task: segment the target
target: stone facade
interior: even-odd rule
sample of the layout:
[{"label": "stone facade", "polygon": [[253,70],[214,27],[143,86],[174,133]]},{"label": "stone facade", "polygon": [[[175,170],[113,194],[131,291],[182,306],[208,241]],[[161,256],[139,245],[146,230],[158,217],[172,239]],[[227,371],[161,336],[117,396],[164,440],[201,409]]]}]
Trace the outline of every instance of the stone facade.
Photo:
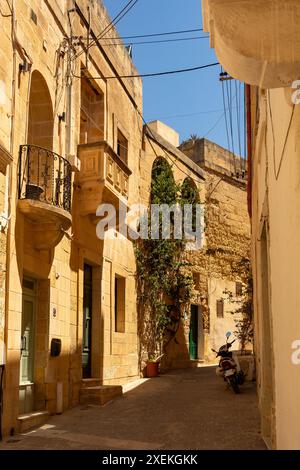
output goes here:
[{"label": "stone facade", "polygon": [[[3,335],[3,321],[5,309],[6,361],[4,383],[4,408],[2,416],[2,429],[5,435],[20,430],[20,415],[36,412],[56,413],[78,404],[83,377],[97,379],[97,385],[123,384],[139,376],[137,346],[135,280],[135,258],[131,241],[113,239],[98,240],[96,233],[97,222],[96,209],[103,202],[109,203],[118,209],[119,201],[126,205],[138,200],[138,178],[142,121],[136,110],[142,111],[142,88],[140,80],[108,80],[93,77],[137,74],[125,47],[90,47],[88,62],[85,54],[75,57],[82,50],[80,41],[67,39],[73,36],[82,37],[82,45],[87,40],[90,17],[90,32],[95,38],[108,24],[110,20],[101,2],[76,1],[75,11],[67,12],[75,6],[73,1],[19,0],[13,3],[13,17],[0,17],[2,36],[0,50],[0,136],[3,153],[12,153],[11,182],[0,172],[0,213],[5,205],[5,190],[9,190],[10,210],[10,225],[0,232],[0,340]],[[49,354],[54,340],[62,345],[60,355]],[[4,280],[6,270],[9,274],[7,287],[9,294],[4,300]],[[117,317],[122,316],[122,328],[117,327]],[[83,372],[83,345],[85,345],[85,367]],[[6,5],[4,13],[11,14]]]},{"label": "stone facade", "polygon": [[[5,9],[0,21],[2,36],[0,51],[0,296],[0,344],[5,346],[5,366],[2,421],[1,426],[5,436],[34,425],[47,413],[60,413],[91,394],[96,401],[98,388],[119,386],[140,376],[134,243],[120,235],[121,209],[140,202],[148,205],[153,162],[161,156],[171,165],[176,182],[190,180],[199,193],[199,200],[204,204],[209,223],[203,249],[189,255],[194,264],[195,286],[194,306],[197,310],[197,360],[211,360],[210,346],[218,347],[227,329],[233,329],[232,318],[216,319],[215,305],[225,287],[232,288],[235,280],[230,271],[230,263],[246,249],[248,228],[245,212],[244,184],[232,178],[230,154],[206,140],[199,146],[177,148],[178,134],[163,124],[155,122],[142,129],[142,84],[139,78],[123,79],[119,76],[138,74],[124,46],[102,46],[96,39],[110,21],[101,1],[18,0]],[[179,341],[170,343],[165,367],[190,365],[189,337],[190,319],[188,315],[178,334]],[[106,215],[101,203],[110,204],[112,219],[116,219],[117,229],[111,229],[101,239],[101,217]],[[85,53],[91,35],[94,43]]]},{"label": "stone facade", "polygon": [[[205,225],[202,249],[194,251],[187,251],[186,256],[191,265],[190,270],[194,277],[195,294],[192,305],[197,309],[197,355],[191,363],[190,338],[190,313],[183,321],[174,340],[169,344],[162,364],[164,368],[190,366],[199,362],[211,362],[215,357],[212,348],[218,349],[225,341],[225,333],[229,331],[236,332],[236,318],[231,313],[237,307],[230,303],[224,291],[236,292],[236,283],[245,280],[238,277],[234,266],[243,259],[250,259],[250,226],[247,208],[246,177],[243,159],[234,156],[223,148],[205,139],[189,141],[177,148],[173,144],[179,140],[174,137],[174,131],[161,123],[153,122],[145,129],[144,150],[141,161],[141,173],[140,186],[141,200],[144,205],[149,203],[152,167],[155,160],[162,157],[167,161],[172,169],[175,181],[181,183],[187,178],[191,178],[199,193],[199,201],[203,204]],[[217,311],[218,301],[222,301],[222,314],[218,318]]]},{"label": "stone facade", "polygon": [[[232,77],[246,83],[248,164],[249,172],[249,212],[251,216],[251,256],[254,284],[254,307],[255,349],[259,403],[261,414],[261,434],[269,448],[283,450],[298,450],[300,443],[300,411],[299,402],[300,380],[299,368],[300,292],[298,286],[300,271],[299,217],[300,203],[299,168],[299,84],[297,80],[299,73],[299,48],[300,4],[292,0],[265,2],[261,0],[254,0],[250,3],[241,0],[224,2],[216,0],[204,0],[203,5],[204,30],[209,33],[220,64]],[[279,30],[283,33],[277,36]]]},{"label": "stone facade", "polygon": [[[237,264],[243,260],[249,260],[250,252],[250,226],[247,208],[246,175],[243,160],[216,144],[204,139],[193,142],[186,142],[179,148],[204,170],[206,190],[205,197],[205,248],[199,253],[191,253],[190,258],[195,267],[195,273],[199,274],[198,287],[201,299],[204,330],[208,335],[204,355],[205,360],[212,360],[215,356],[211,353],[212,348],[217,350],[224,342],[226,331],[236,332],[236,318],[232,314],[237,305],[232,304],[224,292],[227,290],[236,294],[236,283],[246,281],[237,274]],[[217,305],[221,301],[220,312],[218,318]],[[240,344],[235,344],[237,350]]]}]

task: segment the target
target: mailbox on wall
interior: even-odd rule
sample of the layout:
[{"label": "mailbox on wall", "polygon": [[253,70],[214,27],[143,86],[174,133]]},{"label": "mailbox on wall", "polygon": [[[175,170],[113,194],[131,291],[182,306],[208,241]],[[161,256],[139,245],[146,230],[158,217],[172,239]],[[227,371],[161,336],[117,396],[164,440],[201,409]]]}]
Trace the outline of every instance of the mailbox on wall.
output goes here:
[{"label": "mailbox on wall", "polygon": [[51,357],[57,357],[59,356],[61,352],[61,348],[62,344],[61,343],[61,339],[53,338],[51,341],[51,349],[50,353]]}]

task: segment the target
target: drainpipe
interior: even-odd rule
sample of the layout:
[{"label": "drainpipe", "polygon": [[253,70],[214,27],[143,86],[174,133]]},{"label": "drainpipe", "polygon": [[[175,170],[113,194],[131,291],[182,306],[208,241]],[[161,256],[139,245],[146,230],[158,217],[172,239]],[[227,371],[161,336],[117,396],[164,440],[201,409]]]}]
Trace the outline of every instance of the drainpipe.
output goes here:
[{"label": "drainpipe", "polygon": [[247,123],[247,167],[248,178],[247,181],[247,192],[248,212],[251,219],[252,217],[252,135],[251,120],[252,122],[251,115],[251,86],[247,84],[246,87],[246,101]]}]

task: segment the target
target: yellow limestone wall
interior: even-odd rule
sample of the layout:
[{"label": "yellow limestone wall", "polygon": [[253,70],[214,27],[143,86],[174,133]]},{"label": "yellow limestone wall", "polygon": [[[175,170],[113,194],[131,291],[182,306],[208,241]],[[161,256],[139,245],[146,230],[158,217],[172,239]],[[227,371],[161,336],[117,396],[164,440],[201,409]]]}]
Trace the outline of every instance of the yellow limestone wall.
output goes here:
[{"label": "yellow limestone wall", "polygon": [[[231,313],[237,306],[228,301],[224,293],[225,289],[235,292],[236,282],[241,280],[232,270],[232,264],[238,262],[244,257],[249,259],[250,253],[250,224],[247,208],[246,184],[242,176],[243,162],[237,157],[236,162],[237,168],[240,172],[240,179],[231,178],[234,167],[232,154],[221,147],[209,141],[202,139],[195,142],[187,142],[180,147],[181,152],[175,157],[177,149],[164,138],[159,146],[155,141],[157,134],[150,130],[146,133],[143,156],[141,160],[141,169],[140,190],[142,203],[147,205],[149,201],[151,182],[151,173],[154,161],[158,157],[164,157],[170,165],[176,182],[182,182],[189,176],[194,182],[198,188],[200,201],[204,206],[205,227],[203,249],[187,252],[187,258],[191,263],[190,272],[198,275],[198,284],[195,288],[195,296],[192,303],[198,306],[198,359],[208,362],[215,361],[215,354],[211,352],[212,348],[218,349],[225,341],[225,335],[227,331],[236,332],[236,318]],[[169,344],[164,362],[164,367],[182,367],[190,365],[189,354],[189,317],[187,317],[177,333],[176,340]],[[224,318],[217,318],[217,303],[219,299],[224,299]],[[235,349],[240,349],[238,340],[235,345]],[[197,168],[201,171],[202,179],[197,172]],[[155,130],[160,126],[155,126]]]},{"label": "yellow limestone wall", "polygon": [[[252,252],[254,272],[256,279],[255,292],[256,344],[258,372],[258,388],[262,417],[263,436],[271,447],[281,449],[299,449],[300,441],[300,433],[299,422],[300,418],[299,399],[300,382],[299,365],[293,363],[292,355],[297,350],[292,348],[293,342],[300,339],[300,329],[299,308],[300,301],[298,285],[300,252],[299,251],[299,144],[298,140],[300,117],[300,112],[298,104],[293,108],[291,97],[294,90],[288,88],[266,91],[258,91],[252,88],[253,117],[258,106],[260,118],[257,127],[253,121],[254,150],[253,171],[253,205]],[[266,269],[262,253],[263,248],[269,265],[269,283],[263,281],[263,276]],[[264,249],[262,238],[264,223],[266,228],[267,238]],[[265,292],[268,288],[269,294],[266,300]],[[267,338],[267,327],[271,333]]]},{"label": "yellow limestone wall", "polygon": [[[136,317],[136,297],[134,283],[135,260],[131,242],[125,241],[118,243],[113,240],[100,241],[96,236],[95,217],[81,216],[77,190],[72,191],[72,227],[52,250],[37,250],[29,233],[31,222],[18,210],[17,185],[18,159],[19,146],[27,143],[27,128],[29,103],[30,77],[35,70],[43,76],[50,93],[54,118],[53,150],[68,159],[66,144],[67,123],[59,123],[58,115],[65,111],[66,95],[65,78],[66,58],[57,61],[57,52],[65,37],[70,34],[67,11],[74,3],[70,1],[19,0],[15,2],[16,32],[18,40],[32,61],[31,72],[19,73],[19,65],[24,61],[16,50],[16,98],[14,118],[14,134],[11,229],[8,244],[9,254],[9,295],[6,299],[7,315],[6,319],[7,357],[4,388],[3,434],[18,431],[19,401],[20,344],[22,313],[22,280],[24,275],[35,279],[37,283],[37,317],[35,335],[34,391],[34,409],[55,413],[57,404],[57,382],[63,382],[63,410],[78,404],[82,375],[83,267],[85,262],[93,265],[92,377],[99,378],[103,384],[122,384],[139,376],[138,367]],[[140,79],[134,79],[122,83],[118,80],[95,80],[94,84],[104,95],[105,104],[104,119],[104,138],[113,149],[117,151],[116,132],[118,126],[129,139],[128,165],[132,173],[129,182],[129,203],[138,201],[138,177],[141,142],[141,123],[135,107],[142,111],[142,89]],[[0,91],[3,97],[0,107],[0,139],[8,150],[10,145],[11,104],[13,77],[13,55],[10,18],[0,16],[0,27],[2,34],[0,49]],[[90,50],[89,74],[93,76],[137,73],[125,49],[121,47],[107,48],[104,54],[95,47]],[[114,333],[114,291],[113,284],[115,273],[126,278],[125,300],[126,304],[125,333]],[[76,155],[79,141],[80,111],[80,79],[74,78],[72,90],[72,107],[70,154]],[[91,14],[93,31],[98,35],[110,21],[100,2],[93,2]],[[2,292],[6,235],[0,234],[0,320],[3,315],[4,303]],[[52,337],[62,339],[62,352],[59,358],[52,358],[48,355]],[[82,35],[87,34],[76,13],[71,13],[73,34]],[[85,63],[85,54],[74,64],[74,74],[80,75],[81,64]],[[83,0],[76,2],[87,19],[87,2]],[[0,212],[2,208],[4,177],[0,176]],[[36,16],[37,24],[31,19],[33,10]]]}]

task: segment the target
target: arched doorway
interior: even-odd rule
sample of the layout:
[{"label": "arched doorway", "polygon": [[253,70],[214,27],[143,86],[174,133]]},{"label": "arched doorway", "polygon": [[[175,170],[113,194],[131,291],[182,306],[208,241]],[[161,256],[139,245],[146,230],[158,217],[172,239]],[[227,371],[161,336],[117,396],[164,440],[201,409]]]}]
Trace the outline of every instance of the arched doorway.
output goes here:
[{"label": "arched doorway", "polygon": [[46,81],[40,72],[34,71],[32,74],[31,83],[29,105],[28,128],[28,132],[27,143],[30,145],[35,145],[49,150],[53,150],[53,135],[54,121],[52,101]]}]

